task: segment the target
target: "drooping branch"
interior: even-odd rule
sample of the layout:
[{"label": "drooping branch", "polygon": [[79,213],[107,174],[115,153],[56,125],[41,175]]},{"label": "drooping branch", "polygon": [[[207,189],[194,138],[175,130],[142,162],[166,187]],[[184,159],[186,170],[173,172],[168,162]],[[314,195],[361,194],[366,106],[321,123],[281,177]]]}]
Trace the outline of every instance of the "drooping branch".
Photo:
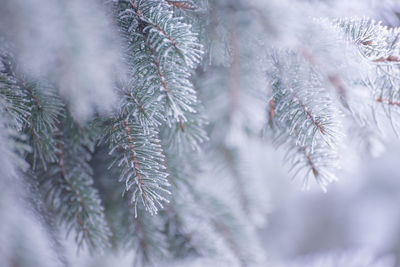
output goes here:
[{"label": "drooping branch", "polygon": [[[109,246],[108,242],[110,235],[110,231],[104,216],[103,209],[97,190],[93,188],[92,171],[87,162],[90,152],[86,150],[83,143],[74,143],[71,139],[71,132],[65,133],[62,129],[72,129],[62,127],[58,123],[56,132],[57,148],[56,154],[57,158],[57,162],[50,164],[48,170],[42,170],[41,179],[41,187],[46,195],[51,206],[58,215],[60,221],[70,230],[74,228],[79,248],[84,242],[91,251],[98,249],[102,250]],[[63,202],[68,203],[68,209],[65,209],[62,205]]]}]

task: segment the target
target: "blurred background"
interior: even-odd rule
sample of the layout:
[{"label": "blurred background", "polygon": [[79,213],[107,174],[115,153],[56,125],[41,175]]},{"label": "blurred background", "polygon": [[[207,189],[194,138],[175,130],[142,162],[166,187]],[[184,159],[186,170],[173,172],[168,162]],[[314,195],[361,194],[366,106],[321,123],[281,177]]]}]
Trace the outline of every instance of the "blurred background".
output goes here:
[{"label": "blurred background", "polygon": [[284,177],[284,171],[270,176],[272,183],[270,189],[272,209],[268,219],[267,227],[261,231],[267,253],[271,259],[280,260],[306,256],[336,253],[340,254],[345,251],[370,251],[379,257],[391,257],[398,267],[400,256],[400,147],[399,141],[395,141],[378,157],[364,157],[356,164],[349,164],[339,177],[339,182],[331,184],[326,194],[316,187],[307,192],[299,191],[297,186]]}]

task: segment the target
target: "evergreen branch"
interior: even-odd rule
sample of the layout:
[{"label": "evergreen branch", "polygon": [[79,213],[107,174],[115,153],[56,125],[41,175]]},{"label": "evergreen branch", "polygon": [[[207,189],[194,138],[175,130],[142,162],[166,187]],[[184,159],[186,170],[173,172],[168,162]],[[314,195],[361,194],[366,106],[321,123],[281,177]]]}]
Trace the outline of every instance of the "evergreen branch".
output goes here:
[{"label": "evergreen branch", "polygon": [[[365,19],[348,19],[338,20],[333,22],[341,33],[342,32],[347,40],[355,45],[361,56],[365,61],[374,71],[367,73],[365,83],[371,90],[378,103],[389,106],[396,106],[395,103],[399,100],[400,94],[398,77],[400,73],[400,69],[398,64],[400,61],[400,54],[397,53],[400,46],[400,28],[388,28],[383,26],[379,23],[376,23],[372,20],[364,18]],[[391,113],[387,111],[387,115],[391,120]]]},{"label": "evergreen branch", "polygon": [[346,40],[355,45],[362,56],[363,57],[372,64],[385,65],[392,65],[400,62],[400,56],[398,53],[397,49],[400,45],[400,28],[393,28],[389,29],[379,23],[367,18],[361,19],[346,19],[334,20],[333,24],[344,36]]},{"label": "evergreen branch", "polygon": [[162,66],[158,58],[159,58],[156,52],[157,47],[148,38],[147,43],[149,47],[161,84],[164,89],[166,105],[166,110],[167,118],[170,116],[179,123],[182,124],[186,119],[185,113],[193,113],[196,111],[193,107],[196,102],[196,96],[192,85],[188,79],[190,75],[185,68],[182,68],[178,65],[176,65],[172,62],[167,62]]},{"label": "evergreen branch", "polygon": [[120,22],[124,30],[129,45],[127,53],[128,55],[128,63],[131,68],[129,82],[123,87],[122,92],[123,99],[121,105],[128,118],[134,118],[145,127],[150,126],[159,126],[164,119],[165,115],[160,107],[160,101],[159,78],[153,59],[149,54],[150,52],[148,47],[143,45],[146,39],[144,35],[137,33],[134,34],[130,28],[132,27],[131,21],[128,20],[124,20]]},{"label": "evergreen branch", "polygon": [[26,93],[21,88],[21,82],[16,75],[15,64],[12,55],[8,54],[5,52],[0,51],[0,102],[2,110],[5,112],[18,128],[22,128],[22,125],[26,122],[26,118],[30,116],[30,111],[27,102],[27,97]]},{"label": "evergreen branch", "polygon": [[[76,231],[75,238],[79,249],[84,243],[92,251],[96,249],[104,250],[108,246],[108,242],[110,235],[110,231],[104,216],[103,209],[98,192],[93,186],[92,170],[88,163],[91,157],[90,152],[84,142],[77,142],[73,132],[80,135],[79,139],[84,141],[84,138],[80,139],[85,133],[84,129],[78,129],[71,125],[64,125],[72,122],[64,122],[63,128],[59,125],[57,135],[57,162],[50,165],[48,171],[43,172],[42,188],[46,192],[47,198],[52,207],[59,216],[59,218],[67,227],[68,233],[72,230]],[[67,207],[62,203],[68,203]],[[61,129],[66,130],[63,134]]]},{"label": "evergreen branch", "polygon": [[386,27],[382,26],[380,22],[378,24],[373,20],[366,18],[361,19],[339,19],[332,22],[334,26],[336,26],[340,32],[343,32],[345,39],[357,46],[362,56],[366,58],[374,60],[381,58],[387,58],[386,54],[388,47],[387,39],[387,35],[388,31]]},{"label": "evergreen branch", "polygon": [[133,8],[133,12],[142,23],[144,23],[142,30],[148,36],[148,40],[155,44],[155,49],[162,58],[175,61],[181,59],[183,59],[182,65],[185,65],[190,68],[194,68],[196,64],[200,61],[202,54],[202,46],[198,43],[196,34],[191,31],[191,26],[185,23],[181,22],[182,18],[178,17],[174,17],[173,12],[169,10],[167,5],[162,2],[153,0],[145,1],[139,1],[131,0],[131,4]]},{"label": "evergreen branch", "polygon": [[[125,131],[125,132],[128,137],[129,148],[130,150],[133,163],[133,165],[136,171],[138,171],[140,170],[140,165],[139,167],[138,161],[135,154],[136,154],[135,149],[133,138],[131,134],[131,130],[127,121],[124,121]],[[144,185],[142,178],[142,176],[139,171],[138,173],[137,174],[137,179],[138,177],[139,185],[138,183],[139,188],[142,188]]]},{"label": "evergreen branch", "polygon": [[[165,195],[170,193],[164,187],[169,186],[163,164],[164,157],[157,137],[158,133],[156,127],[160,126],[160,121],[166,121],[170,126],[176,123],[183,125],[185,118],[182,113],[186,112],[190,113],[195,111],[190,107],[196,100],[194,92],[188,79],[190,75],[185,66],[178,62],[173,62],[174,57],[169,57],[165,54],[161,55],[161,47],[157,45],[165,39],[175,52],[179,44],[172,39],[177,32],[170,31],[162,25],[149,20],[149,15],[153,14],[155,20],[166,19],[162,22],[167,24],[170,13],[163,5],[158,8],[151,8],[151,4],[158,7],[155,1],[143,2],[130,1],[131,7],[122,7],[123,11],[119,12],[119,20],[126,38],[129,42],[130,61],[127,63],[131,66],[132,79],[125,91],[125,98],[122,105],[123,112],[110,133],[111,151],[118,153],[113,163],[119,166],[123,165],[120,180],[125,180],[126,190],[132,193],[131,201],[135,203],[135,216],[137,216],[137,206],[139,202],[152,214],[157,213],[159,208],[163,206],[162,202],[167,202]],[[150,147],[143,151],[144,142]],[[152,31],[157,31],[162,34],[154,35]],[[161,104],[165,98],[165,107]],[[158,13],[166,15],[161,18]],[[141,123],[148,119],[149,123]],[[149,152],[151,156],[146,156]],[[163,61],[159,61],[164,57]]]},{"label": "evergreen branch", "polygon": [[[140,78],[140,89],[143,90],[156,88],[157,83],[162,88],[165,94],[163,98],[166,100],[166,111],[160,111],[168,120],[175,120],[185,122],[185,112],[192,113],[196,111],[192,107],[196,102],[195,92],[192,85],[189,80],[190,75],[189,71],[193,64],[188,66],[175,57],[169,57],[163,53],[164,50],[169,53],[168,43],[176,43],[170,41],[164,42],[165,35],[154,35],[152,30],[145,30],[150,26],[137,23],[130,17],[123,14],[128,13],[133,13],[139,16],[151,12],[168,13],[162,19],[167,21],[159,21],[166,24],[173,23],[168,20],[173,18],[169,10],[157,9],[151,9],[148,2],[143,4],[143,11],[141,11],[140,6],[133,0],[132,5],[135,11],[129,12],[130,8],[120,13],[120,19],[124,29],[130,34],[130,39],[134,39],[131,46],[134,56],[139,57],[135,61],[141,64],[134,63],[133,68],[136,73],[143,73]],[[190,29],[181,29],[180,31],[176,31],[171,32],[171,36],[177,35],[181,38],[184,46],[184,42],[194,42],[193,37],[187,37],[183,38],[182,34],[190,33]],[[191,55],[190,49],[186,49],[184,54]],[[146,21],[141,20],[144,24]],[[152,62],[148,62],[150,58]],[[157,95],[154,96],[158,100]],[[169,124],[173,123],[169,121]]]},{"label": "evergreen branch", "polygon": [[303,188],[307,189],[309,185],[309,180],[311,176],[314,178],[324,191],[326,191],[326,186],[331,182],[336,180],[335,172],[338,168],[338,157],[337,152],[334,148],[330,147],[324,143],[319,142],[311,148],[310,145],[311,140],[305,143],[305,145],[300,146],[293,137],[285,133],[281,133],[281,135],[275,138],[275,145],[285,147],[287,151],[284,160],[290,167],[290,173],[292,173],[292,177],[303,176]]},{"label": "evergreen branch", "polygon": [[[290,135],[295,135],[300,145],[304,144],[309,136],[312,140],[316,140],[310,145],[314,145],[319,137],[329,145],[334,144],[335,132],[334,128],[336,124],[328,119],[333,117],[324,106],[318,108],[315,104],[315,99],[312,99],[313,102],[306,102],[308,98],[307,95],[309,92],[305,90],[295,91],[300,89],[292,89],[288,89],[280,90],[276,90],[274,100],[276,104],[276,113],[274,119],[282,122],[287,125]],[[323,103],[331,101],[330,99],[321,95],[319,100]],[[311,88],[308,89],[314,90],[314,94],[317,93],[321,94],[323,92],[318,88]],[[326,116],[322,115],[324,111]]]},{"label": "evergreen branch", "polygon": [[[194,42],[195,35],[190,36],[190,28],[185,28],[179,23],[183,27],[180,32],[170,28],[169,23],[176,23],[168,20],[176,20],[172,18],[172,14],[167,8],[156,1],[144,2],[130,1],[132,9],[126,8],[119,15],[122,26],[130,42],[130,52],[134,53],[130,58],[133,79],[129,94],[134,96],[127,97],[126,105],[138,105],[137,109],[127,108],[127,115],[133,113],[129,110],[138,110],[136,118],[139,122],[144,121],[141,117],[148,111],[150,115],[146,117],[151,121],[150,126],[158,127],[160,121],[165,121],[174,134],[176,129],[180,129],[178,140],[186,140],[193,148],[198,149],[200,143],[207,139],[205,132],[201,127],[203,119],[195,115],[197,103],[196,95],[193,86],[189,80],[191,67],[177,57],[161,52],[165,47],[169,52],[168,44],[184,47],[184,42]],[[155,27],[157,31],[161,30],[162,34],[154,34],[150,27]],[[155,23],[147,23],[149,17],[153,16]],[[176,40],[170,40],[173,36],[177,36]],[[159,104],[165,103],[164,108]],[[136,14],[132,18],[129,14]],[[135,20],[135,16],[142,19]],[[184,51],[188,55],[192,52]],[[155,4],[158,8],[153,8]]]},{"label": "evergreen branch", "polygon": [[114,123],[113,128],[109,135],[109,140],[111,148],[110,154],[116,152],[115,158],[110,167],[116,165],[122,168],[121,169],[119,181],[124,181],[126,186],[125,191],[132,193],[131,202],[135,204],[135,216],[137,216],[137,205],[139,200],[151,214],[156,214],[163,206],[162,202],[169,202],[165,196],[171,193],[165,187],[169,186],[167,178],[167,174],[163,165],[164,157],[161,146],[157,138],[157,133],[155,129],[150,127],[146,130],[138,123],[133,120],[128,120],[125,118]]},{"label": "evergreen branch", "polygon": [[181,121],[181,115],[176,106],[174,99],[171,94],[170,90],[167,85],[165,76],[161,70],[160,64],[158,61],[157,56],[153,48],[151,43],[149,43],[149,45],[152,57],[154,61],[154,64],[156,67],[157,72],[160,78],[160,80],[164,89],[165,94],[167,103],[169,103],[172,108],[172,110],[175,110],[178,115],[176,115],[177,118],[180,123]]},{"label": "evergreen branch", "polygon": [[35,94],[33,92],[29,85],[28,85],[24,87],[25,89],[28,93],[30,97],[31,97],[35,107],[41,112],[43,109],[43,108]]},{"label": "evergreen branch", "polygon": [[144,22],[153,27],[163,34],[171,43],[175,49],[177,49],[176,44],[176,42],[160,25],[155,22],[149,20],[149,19],[142,15],[142,13],[139,8],[135,0],[130,0],[131,3],[133,8],[134,9],[136,14],[139,19],[140,20]]},{"label": "evergreen branch", "polygon": [[[105,199],[106,211],[107,217],[113,230],[113,235],[112,237],[115,248],[129,248],[133,250],[134,255],[133,266],[148,266],[160,259],[165,260],[167,253],[166,234],[161,230],[163,229],[161,221],[164,216],[160,214],[157,216],[151,216],[141,207],[136,209],[136,203],[132,203],[130,198],[121,198],[120,190],[120,184],[117,180],[108,178],[114,175],[119,175],[121,168],[115,164],[107,170],[108,164],[113,158],[107,153],[108,149],[97,150],[93,160],[99,163],[95,165],[94,171],[96,176],[98,176],[99,188],[101,194]],[[137,203],[140,207],[142,203]]]},{"label": "evergreen branch", "polygon": [[[5,108],[9,111],[11,116],[15,119],[29,138],[28,142],[32,149],[32,153],[27,155],[32,158],[28,159],[33,168],[36,168],[38,159],[46,170],[47,163],[56,161],[56,141],[54,138],[53,133],[56,128],[57,117],[62,116],[63,109],[63,105],[60,99],[56,94],[53,89],[34,81],[28,81],[26,77],[19,73],[14,63],[12,55],[2,55],[2,62],[5,66],[4,71],[0,73],[0,95],[3,95],[5,103],[7,103]],[[6,82],[1,86],[1,80]]]},{"label": "evergreen branch", "polygon": [[34,169],[38,166],[37,161],[40,160],[42,166],[46,171],[48,163],[53,163],[57,161],[57,157],[56,154],[58,150],[57,146],[57,142],[54,136],[54,130],[57,128],[58,118],[63,116],[64,106],[59,98],[51,88],[39,88],[40,85],[32,83],[25,83],[22,89],[27,91],[29,101],[28,103],[31,114],[27,119],[27,123],[25,125],[25,130],[30,137],[29,142],[32,148],[32,155],[31,164]]},{"label": "evergreen branch", "polygon": [[[294,177],[304,172],[304,186],[306,187],[311,173],[324,190],[328,182],[336,179],[333,172],[337,167],[336,145],[341,135],[339,130],[340,126],[336,118],[340,112],[335,107],[333,102],[328,92],[322,87],[321,80],[322,78],[309,67],[307,62],[301,60],[294,54],[282,53],[292,58],[290,63],[284,60],[277,53],[274,57],[274,61],[275,69],[270,72],[271,85],[273,90],[272,106],[273,110],[269,112],[269,119],[276,145],[280,146],[284,145],[288,150],[284,160],[290,162]],[[301,73],[300,68],[305,72]]]}]

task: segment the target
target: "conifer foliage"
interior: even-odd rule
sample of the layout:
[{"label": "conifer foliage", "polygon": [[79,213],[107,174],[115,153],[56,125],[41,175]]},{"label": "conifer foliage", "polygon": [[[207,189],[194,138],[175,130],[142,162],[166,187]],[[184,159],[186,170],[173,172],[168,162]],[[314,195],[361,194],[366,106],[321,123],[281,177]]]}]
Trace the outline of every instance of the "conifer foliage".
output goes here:
[{"label": "conifer foliage", "polygon": [[[118,250],[132,254],[134,266],[160,266],[189,259],[211,261],[216,265],[259,266],[264,260],[256,229],[263,224],[268,209],[265,203],[266,177],[260,177],[252,160],[254,150],[258,158],[270,144],[287,152],[284,157],[293,178],[303,179],[306,188],[314,179],[325,191],[329,183],[337,179],[342,146],[350,135],[366,130],[376,136],[386,117],[396,132],[400,105],[400,29],[386,27],[367,18],[312,18],[309,7],[303,3],[290,4],[285,1],[197,0],[171,0],[55,1],[47,6],[36,0],[5,0],[0,11],[0,261],[8,266],[69,266],[63,251],[65,235],[75,240],[78,251],[90,251],[93,255]],[[30,225],[32,231],[21,228],[14,217],[24,212],[21,221]],[[36,237],[41,247],[30,246]]]}]

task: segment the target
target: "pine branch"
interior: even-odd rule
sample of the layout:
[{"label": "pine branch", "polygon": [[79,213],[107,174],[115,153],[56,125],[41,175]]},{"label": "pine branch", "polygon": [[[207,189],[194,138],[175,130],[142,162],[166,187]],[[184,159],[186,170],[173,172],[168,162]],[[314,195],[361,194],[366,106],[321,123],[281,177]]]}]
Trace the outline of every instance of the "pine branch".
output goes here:
[{"label": "pine branch", "polygon": [[144,45],[146,38],[143,34],[137,33],[136,34],[133,22],[130,20],[126,19],[121,21],[121,26],[123,29],[126,38],[129,44],[126,54],[127,52],[128,63],[130,67],[129,80],[123,88],[122,91],[122,96],[123,96],[121,105],[128,118],[135,118],[139,123],[145,127],[149,126],[158,127],[164,120],[165,115],[160,107],[160,96],[159,77],[152,57],[149,56],[150,52],[149,48]]},{"label": "pine branch", "polygon": [[[167,119],[170,125],[175,121],[183,123],[186,119],[185,114],[195,112],[193,106],[196,102],[195,92],[192,85],[189,80],[190,74],[190,69],[194,68],[201,58],[201,45],[197,43],[197,39],[196,34],[192,33],[189,25],[180,22],[180,18],[173,17],[173,13],[164,5],[156,1],[139,2],[131,1],[132,9],[128,7],[120,13],[120,19],[126,30],[135,38],[141,35],[140,45],[147,47],[136,50],[141,58],[150,57],[153,62],[147,62],[146,69],[152,66],[153,70],[147,72],[143,79],[146,80],[151,80],[158,83],[158,88],[163,88],[164,95],[159,97],[165,101],[165,111],[161,111]],[[158,80],[153,80],[155,75]]]},{"label": "pine branch", "polygon": [[124,181],[126,186],[125,191],[132,193],[130,202],[135,203],[135,216],[137,216],[137,206],[140,201],[151,214],[156,214],[163,206],[162,202],[168,202],[166,196],[171,193],[166,189],[169,185],[163,163],[164,157],[161,146],[159,143],[156,130],[150,127],[146,130],[137,122],[133,120],[129,120],[125,118],[115,122],[108,137],[110,144],[110,153],[115,154],[115,158],[110,167],[116,165],[121,168],[119,181]]},{"label": "pine branch", "polygon": [[131,0],[134,13],[140,21],[144,23],[144,26],[142,30],[148,36],[148,40],[154,44],[154,48],[160,56],[160,59],[171,59],[176,60],[183,59],[183,64],[192,69],[200,61],[202,54],[202,46],[198,43],[196,34],[191,31],[191,26],[185,23],[181,22],[182,18],[178,17],[174,17],[173,13],[169,10],[167,5],[162,1],[153,0],[145,1],[139,1]]},{"label": "pine branch", "polygon": [[[111,150],[118,152],[114,164],[123,165],[120,179],[126,182],[126,191],[132,192],[132,200],[135,204],[135,210],[139,200],[151,214],[157,213],[163,202],[168,200],[164,197],[170,193],[164,188],[169,185],[166,179],[167,175],[162,164],[164,157],[158,138],[157,127],[166,121],[172,132],[176,132],[173,125],[178,125],[182,132],[183,137],[189,141],[193,147],[198,147],[197,143],[204,140],[205,132],[199,127],[201,123],[193,120],[195,111],[196,97],[193,87],[189,80],[190,70],[200,59],[201,54],[200,45],[196,43],[196,35],[190,31],[190,26],[181,22],[179,18],[174,17],[166,5],[158,1],[130,1],[129,5],[122,6],[118,16],[125,38],[129,41],[128,54],[128,63],[131,69],[131,79],[123,91],[122,112],[110,132],[109,139],[111,143]],[[148,144],[150,148],[143,151],[143,144]]]},{"label": "pine branch", "polygon": [[[273,61],[275,66],[270,74],[273,96],[270,101],[270,115],[269,120],[273,130],[274,142],[277,146],[285,146],[287,150],[285,161],[289,161],[294,178],[303,172],[304,178],[304,185],[306,188],[311,174],[325,191],[327,183],[336,179],[334,174],[337,164],[336,146],[341,135],[340,126],[337,117],[339,113],[327,90],[322,87],[321,78],[306,62],[299,59],[297,55],[283,52],[283,54],[275,54]],[[283,57],[290,57],[290,64],[286,61]]]},{"label": "pine branch", "polygon": [[388,29],[379,22],[378,24],[373,20],[366,18],[361,19],[343,19],[335,20],[331,23],[337,27],[340,32],[344,33],[344,37],[350,42],[356,45],[360,51],[361,55],[372,61],[376,60],[380,58],[387,58],[386,54],[388,47],[387,39]]},{"label": "pine branch", "polygon": [[40,160],[41,165],[46,171],[48,163],[53,163],[57,161],[57,142],[54,136],[54,131],[57,127],[57,123],[59,123],[59,118],[63,116],[64,106],[59,97],[51,88],[39,88],[40,84],[29,83],[25,83],[21,90],[27,90],[27,99],[29,99],[28,105],[31,113],[30,114],[25,125],[25,132],[30,136],[29,143],[32,148],[32,156],[31,163],[34,170],[38,165],[37,161]]},{"label": "pine branch", "polygon": [[[398,77],[400,73],[399,60],[400,56],[399,52],[400,42],[400,28],[388,28],[370,19],[365,18],[363,19],[345,19],[334,21],[333,23],[349,42],[355,45],[365,63],[373,70],[367,73],[364,82],[366,86],[370,88],[371,92],[378,103],[381,103],[384,109],[388,109],[392,106],[397,107],[393,104],[400,100],[400,80]],[[388,117],[392,119],[391,112],[386,112]]]},{"label": "pine branch", "polygon": [[21,89],[21,83],[17,76],[13,56],[5,51],[0,51],[0,101],[1,107],[4,113],[6,113],[9,117],[20,130],[25,122],[26,122],[26,118],[30,115],[30,111],[27,102],[28,97],[25,92]]},{"label": "pine branch", "polygon": [[53,132],[56,128],[57,117],[62,116],[64,106],[60,99],[51,87],[43,85],[35,81],[30,80],[18,71],[13,58],[11,55],[2,55],[2,62],[4,66],[4,70],[0,75],[0,80],[4,81],[3,86],[0,86],[0,95],[2,95],[7,106],[6,108],[10,114],[23,130],[29,138],[28,143],[32,148],[32,153],[27,156],[32,158],[28,159],[33,168],[36,168],[38,159],[46,170],[47,163],[55,162],[57,159],[56,154],[56,140],[54,139]]},{"label": "pine branch", "polygon": [[46,192],[47,198],[52,207],[59,216],[60,221],[64,223],[68,230],[68,234],[71,230],[75,230],[75,237],[79,248],[85,244],[91,251],[98,249],[102,250],[108,247],[108,240],[110,235],[110,231],[104,217],[103,208],[97,191],[93,186],[92,170],[88,163],[91,158],[90,152],[87,148],[91,145],[84,142],[88,133],[84,128],[79,129],[72,121],[64,121],[62,125],[58,125],[58,130],[56,134],[57,144],[57,162],[50,165],[47,171],[42,174],[42,188]]}]

